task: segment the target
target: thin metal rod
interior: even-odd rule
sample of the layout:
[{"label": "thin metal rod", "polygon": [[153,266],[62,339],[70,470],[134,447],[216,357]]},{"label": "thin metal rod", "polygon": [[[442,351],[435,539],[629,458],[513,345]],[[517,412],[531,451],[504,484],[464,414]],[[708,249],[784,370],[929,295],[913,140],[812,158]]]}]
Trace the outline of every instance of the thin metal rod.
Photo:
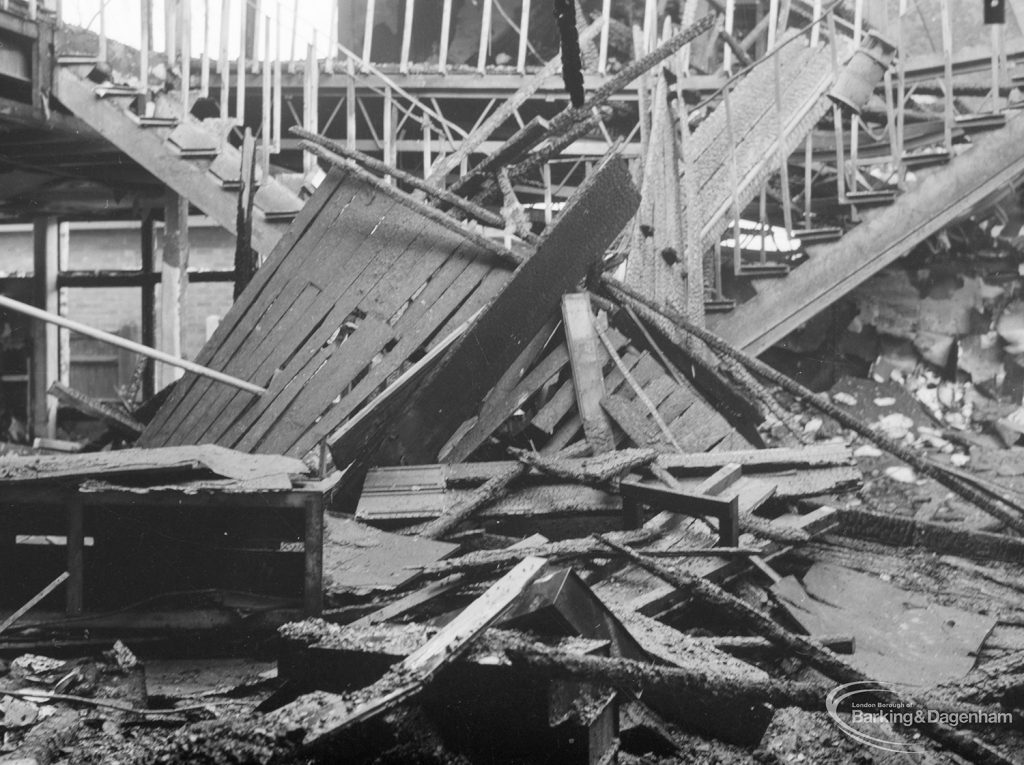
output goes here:
[{"label": "thin metal rod", "polygon": [[0,295],[0,307],[46,322],[161,362],[232,386],[241,390],[260,395],[266,393],[267,389],[231,376],[157,350],[81,323]]},{"label": "thin metal rod", "polygon": [[70,576],[69,572],[65,571],[47,585],[43,589],[17,610],[0,625],[0,634],[7,630],[10,626],[14,624],[30,610],[36,606],[59,586],[65,582]]}]

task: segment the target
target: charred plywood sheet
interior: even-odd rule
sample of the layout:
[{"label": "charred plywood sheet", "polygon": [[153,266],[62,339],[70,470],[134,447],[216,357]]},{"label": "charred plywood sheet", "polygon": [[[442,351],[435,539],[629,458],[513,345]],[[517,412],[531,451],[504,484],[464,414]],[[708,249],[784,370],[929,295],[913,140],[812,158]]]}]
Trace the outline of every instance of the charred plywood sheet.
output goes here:
[{"label": "charred plywood sheet", "polygon": [[491,254],[378,193],[354,176],[335,168],[328,176],[199,355],[198,363],[268,388],[267,393],[257,397],[188,373],[141,436],[140,446],[214,443],[253,453],[305,454],[376,393],[388,377],[401,370],[413,354],[437,344],[502,290],[513,273]]}]

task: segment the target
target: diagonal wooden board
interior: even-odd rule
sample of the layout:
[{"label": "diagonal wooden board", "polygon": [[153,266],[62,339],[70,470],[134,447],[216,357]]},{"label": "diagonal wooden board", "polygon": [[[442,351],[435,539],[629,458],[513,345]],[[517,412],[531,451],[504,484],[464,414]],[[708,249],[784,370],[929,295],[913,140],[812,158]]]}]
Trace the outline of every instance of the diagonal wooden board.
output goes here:
[{"label": "diagonal wooden board", "polygon": [[325,745],[349,727],[373,718],[420,692],[435,674],[463,652],[475,638],[501,615],[547,567],[547,560],[528,557],[493,585],[422,646],[393,667],[393,671],[352,698],[333,694],[317,693],[306,695],[272,713],[271,720],[303,731],[300,753],[308,753]]},{"label": "diagonal wooden board", "polygon": [[633,215],[640,200],[623,160],[613,159],[594,172],[576,192],[553,225],[546,232],[534,255],[518,268],[512,278],[431,375],[413,395],[402,412],[382,421],[383,427],[360,440],[345,437],[329,442],[336,465],[347,465],[357,459],[366,464],[387,465],[435,461],[439,450],[464,421],[473,415],[482,400],[546,322],[564,293],[573,291]]}]

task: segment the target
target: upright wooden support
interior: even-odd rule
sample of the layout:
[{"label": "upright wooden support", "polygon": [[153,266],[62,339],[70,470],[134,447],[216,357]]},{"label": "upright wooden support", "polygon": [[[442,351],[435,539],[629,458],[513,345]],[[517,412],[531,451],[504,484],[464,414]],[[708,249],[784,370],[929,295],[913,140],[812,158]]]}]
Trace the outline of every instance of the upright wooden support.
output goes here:
[{"label": "upright wooden support", "polygon": [[[157,347],[156,331],[156,310],[155,287],[147,278],[141,289],[141,344],[151,347]],[[154,251],[155,247],[154,220],[152,213],[148,211],[141,220],[141,239],[140,246],[142,273],[147,277],[155,272]],[[142,380],[143,399],[148,399],[154,394],[156,382],[155,373],[155,364],[150,360],[146,365]]]},{"label": "upright wooden support", "polygon": [[210,77],[210,55],[211,37],[210,0],[203,0],[203,47],[201,55],[200,84],[200,96],[206,99],[209,95]]},{"label": "upright wooden support", "polygon": [[178,13],[180,21],[180,66],[181,76],[180,93],[184,118],[190,113],[191,48],[191,0],[180,0]]},{"label": "upright wooden support", "polygon": [[400,62],[399,71],[404,74],[409,72],[409,61],[411,46],[411,41],[415,11],[415,0],[406,0],[402,34],[402,41],[400,55]]},{"label": "upright wooden support", "polygon": [[[906,77],[905,68],[905,56],[898,54],[896,63],[897,69],[897,90],[895,104],[896,115],[897,151],[896,160],[899,164],[898,184],[901,189],[905,186],[906,167],[903,163],[904,149],[905,123]],[[896,28],[896,43],[899,51],[905,50],[903,35],[903,17],[906,11],[907,0],[899,0]]]},{"label": "upright wooden support", "polygon": [[594,319],[588,293],[572,293],[562,296],[562,313],[577,405],[587,440],[595,454],[614,450],[614,439],[610,421],[600,404],[605,395],[605,388],[603,371],[604,355],[593,323]]},{"label": "upright wooden support", "polygon": [[[735,0],[726,0],[725,9],[724,29],[731,36],[734,29],[735,7]],[[727,74],[732,70],[734,54],[730,45],[726,44],[723,47],[723,68]]]},{"label": "upright wooden support", "polygon": [[272,124],[272,70],[271,47],[271,19],[269,15],[264,18],[264,58],[262,70],[262,87],[261,158],[262,178],[270,179],[270,155],[273,149]]},{"label": "upright wooden support", "polygon": [[[452,12],[452,0],[443,0],[441,25],[441,29],[439,43],[438,72],[447,73],[447,63],[448,49],[450,41],[450,32]],[[529,0],[524,0],[524,4],[528,4]]]},{"label": "upright wooden support", "polygon": [[482,12],[481,29],[478,53],[477,66],[478,73],[484,74],[486,70],[486,64],[490,46],[492,20],[493,0],[482,0]]},{"label": "upright wooden support", "polygon": [[276,7],[276,14],[273,67],[272,119],[273,120],[272,133],[273,153],[278,154],[281,150],[282,128],[282,90],[283,78],[281,57],[282,53],[281,38],[281,30],[282,8],[279,0]]},{"label": "upright wooden support", "polygon": [[229,117],[230,76],[229,46],[230,0],[221,0],[221,18],[218,66],[218,70],[220,85],[220,117],[225,118]]},{"label": "upright wooden support", "polygon": [[423,178],[428,177],[433,163],[432,124],[431,118],[427,115],[423,120],[422,126]]},{"label": "upright wooden support", "polygon": [[246,87],[246,51],[248,38],[247,21],[247,0],[243,0],[240,16],[240,43],[236,73],[236,107],[235,122],[239,125],[244,124]]},{"label": "upright wooden support", "polygon": [[294,74],[296,70],[296,66],[298,51],[297,47],[298,27],[298,14],[299,0],[292,0],[292,15],[291,28],[290,49],[288,70],[290,74]]},{"label": "upright wooden support", "polygon": [[305,516],[304,553],[305,562],[304,573],[304,610],[307,616],[319,616],[323,609],[323,565],[324,505],[322,494],[306,499]]},{"label": "upright wooden support", "polygon": [[601,30],[599,42],[598,61],[598,72],[603,75],[607,72],[607,67],[610,27],[611,0],[603,0],[600,24],[601,22]]},{"label": "upright wooden support", "polygon": [[[161,272],[160,329],[160,342],[158,349],[173,356],[180,357],[182,352],[181,339],[182,312],[187,290],[187,272],[189,256],[188,215],[188,199],[170,192],[165,206],[163,263]],[[162,363],[158,372],[158,381],[161,388],[180,378],[183,373],[180,369]]]},{"label": "upright wooden support", "polygon": [[139,54],[140,58],[139,81],[140,87],[143,92],[140,113],[145,113],[145,102],[148,98],[149,67],[150,51],[152,44],[151,36],[152,22],[152,0],[140,0],[140,13],[141,21]]},{"label": "upright wooden support", "polygon": [[[58,327],[58,380],[65,385],[70,386],[70,333],[67,329]],[[58,224],[58,273],[70,270],[70,224],[66,221]],[[58,288],[58,313],[63,316],[68,316],[68,288]]]},{"label": "upright wooden support", "polygon": [[[531,0],[522,0],[520,23],[520,32],[518,44],[516,70],[521,74],[526,74],[526,56],[529,43],[528,37],[529,33],[531,4]],[[604,0],[606,7],[611,0]],[[606,49],[602,48],[606,53]],[[606,56],[604,60],[606,64]]]},{"label": "upright wooden support", "polygon": [[[31,431],[33,436],[52,438],[56,436],[56,404],[47,394],[50,385],[59,378],[59,360],[58,355],[59,341],[57,327],[41,322],[33,322],[31,326],[32,347],[31,386]],[[59,261],[59,227],[56,217],[39,217],[33,221],[34,245],[34,267],[33,290],[35,294],[35,305],[44,310],[55,313],[59,308],[59,296],[57,284]]]},{"label": "upright wooden support", "polygon": [[362,54],[362,60],[364,64],[362,71],[365,71],[365,63],[371,62],[373,39],[375,8],[375,0],[366,0],[366,7]]},{"label": "upright wooden support", "polygon": [[726,123],[730,185],[732,190],[731,200],[732,204],[733,230],[733,263],[734,273],[739,274],[742,267],[740,237],[741,206],[739,202],[738,192],[739,186],[739,176],[736,152],[736,143],[730,95],[730,87],[728,82],[723,90],[723,105]]},{"label": "upright wooden support", "polygon": [[263,20],[262,0],[244,0],[243,7],[247,13],[250,8],[253,10],[252,22],[252,27],[247,36],[251,39],[250,59],[251,73],[258,74],[261,68],[260,43],[262,36],[260,27]]},{"label": "upright wooden support", "polygon": [[108,58],[108,44],[106,14],[106,2],[100,2],[97,10],[99,27],[98,52],[98,59],[103,62],[106,62]]},{"label": "upright wooden support", "polygon": [[1003,34],[1006,26],[999,24],[990,25],[991,67],[991,87],[992,101],[991,110],[993,114],[1001,112],[1000,91],[1000,73],[1003,44]]},{"label": "upright wooden support", "polygon": [[[304,128],[314,133],[319,131],[318,107],[318,79],[315,42],[307,45],[306,65],[304,75]],[[316,158],[311,154],[305,151],[303,165],[304,171],[307,175],[316,169]]]},{"label": "upright wooden support", "polygon": [[952,131],[954,120],[954,106],[952,56],[952,50],[953,40],[949,0],[941,0],[940,6],[941,12],[943,67],[944,115],[944,137],[945,149],[952,157]]},{"label": "upright wooden support", "polygon": [[776,45],[779,17],[779,0],[770,0],[769,5],[769,19],[767,31],[767,50],[772,51]]},{"label": "upright wooden support", "polygon": [[[384,162],[394,167],[397,153],[395,130],[396,126],[393,90],[385,85],[384,93],[382,135]],[[388,175],[384,181],[390,185],[395,181]]]},{"label": "upright wooden support", "polygon": [[[333,74],[335,70],[335,65],[337,57],[337,45],[339,38],[338,34],[339,20],[339,4],[342,0],[330,0],[329,24],[328,33],[328,49],[324,65],[324,72],[327,74]],[[411,5],[411,0],[409,0],[409,5]]]},{"label": "upright wooden support", "polygon": [[349,149],[355,149],[357,140],[357,114],[356,91],[354,78],[348,77],[346,84],[346,144]]},{"label": "upright wooden support", "polygon": [[69,575],[66,592],[66,616],[77,616],[82,613],[84,605],[84,509],[82,501],[76,499],[68,504],[67,509],[66,549],[67,555],[67,571]]},{"label": "upright wooden support", "polygon": [[179,27],[178,4],[178,0],[164,0],[164,48],[169,66],[174,63],[178,48],[178,41],[177,36]]}]

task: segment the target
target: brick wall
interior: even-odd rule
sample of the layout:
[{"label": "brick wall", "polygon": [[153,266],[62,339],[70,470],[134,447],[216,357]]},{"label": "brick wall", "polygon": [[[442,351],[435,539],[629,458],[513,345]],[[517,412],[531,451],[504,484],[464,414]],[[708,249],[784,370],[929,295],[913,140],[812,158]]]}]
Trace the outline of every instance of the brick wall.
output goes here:
[{"label": "brick wall", "polygon": [[[136,288],[76,288],[68,291],[68,317],[103,330],[138,338],[141,325],[141,291]],[[122,229],[106,229],[72,230],[69,239],[69,267],[73,270],[135,270],[141,268],[140,233],[136,226]],[[183,356],[193,359],[205,341],[208,318],[222,316],[231,305],[232,284],[190,284],[183,321]],[[227,270],[233,267],[234,237],[220,228],[192,227],[190,234],[190,263],[193,268]],[[32,232],[23,230],[5,231],[0,228],[0,273],[27,273],[32,271]],[[155,257],[159,271],[163,244],[162,229],[158,225]],[[130,336],[129,327],[135,327],[135,333]],[[159,287],[157,299],[159,318]]]}]

